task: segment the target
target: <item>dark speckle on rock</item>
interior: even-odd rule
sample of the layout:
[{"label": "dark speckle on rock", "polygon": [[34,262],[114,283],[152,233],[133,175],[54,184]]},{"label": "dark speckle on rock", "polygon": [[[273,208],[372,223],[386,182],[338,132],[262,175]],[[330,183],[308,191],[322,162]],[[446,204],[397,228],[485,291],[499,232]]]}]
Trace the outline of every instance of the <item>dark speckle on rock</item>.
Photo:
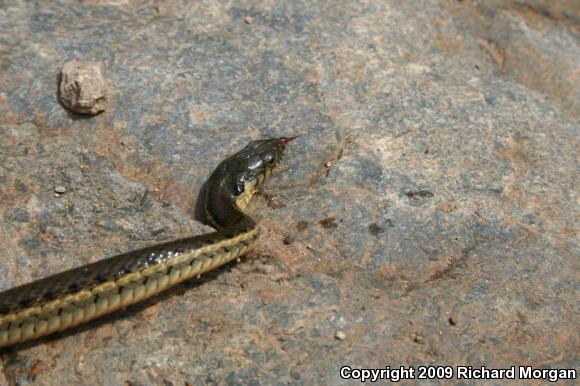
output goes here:
[{"label": "dark speckle on rock", "polygon": [[289,245],[293,243],[294,241],[295,240],[293,236],[285,236],[283,240],[283,242],[285,245]]},{"label": "dark speckle on rock", "polygon": [[407,197],[412,198],[427,198],[432,197],[434,196],[433,192],[432,192],[428,190],[418,190],[416,191],[406,191],[405,194]]},{"label": "dark speckle on rock", "polygon": [[327,229],[333,229],[338,227],[335,217],[329,217],[327,218],[326,218],[319,220],[320,225],[324,228]]},{"label": "dark speckle on rock", "polygon": [[26,193],[28,190],[27,186],[20,181],[16,180],[15,183],[15,188],[18,192],[22,193]]},{"label": "dark speckle on rock", "polygon": [[8,219],[16,222],[20,222],[25,223],[30,221],[30,214],[26,209],[22,208],[15,208],[10,211],[8,215]]},{"label": "dark speckle on rock", "polygon": [[42,245],[42,241],[40,239],[36,238],[24,238],[19,241],[19,245],[20,245],[26,249],[34,249],[38,248]]},{"label": "dark speckle on rock", "polygon": [[371,223],[370,225],[369,223],[368,229],[369,233],[374,236],[377,236],[385,231],[386,230],[375,223]]},{"label": "dark speckle on rock", "polygon": [[304,221],[298,221],[296,224],[296,229],[300,232],[302,232],[308,228],[308,223]]}]

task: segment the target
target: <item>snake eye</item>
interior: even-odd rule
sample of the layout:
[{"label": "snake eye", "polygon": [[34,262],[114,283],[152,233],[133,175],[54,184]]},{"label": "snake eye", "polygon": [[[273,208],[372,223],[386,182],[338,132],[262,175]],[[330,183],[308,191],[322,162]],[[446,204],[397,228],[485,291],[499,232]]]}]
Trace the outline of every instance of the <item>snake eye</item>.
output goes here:
[{"label": "snake eye", "polygon": [[270,154],[267,155],[266,160],[267,164],[270,166],[274,165],[276,163],[276,159],[275,155],[270,153]]}]

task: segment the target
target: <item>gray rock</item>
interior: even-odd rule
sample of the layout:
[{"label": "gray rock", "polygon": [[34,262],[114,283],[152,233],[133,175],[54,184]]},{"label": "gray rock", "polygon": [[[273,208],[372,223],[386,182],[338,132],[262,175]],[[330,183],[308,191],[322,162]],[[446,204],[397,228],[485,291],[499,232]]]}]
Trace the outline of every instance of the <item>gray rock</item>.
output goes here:
[{"label": "gray rock", "polygon": [[70,110],[76,113],[95,115],[105,110],[107,106],[108,98],[107,84],[104,78],[104,73],[103,64],[98,62],[84,61],[71,61],[65,63],[61,71],[60,94],[59,92],[61,102]]},{"label": "gray rock", "polygon": [[[197,194],[208,174],[222,159],[244,146],[249,139],[303,133],[287,150],[282,166],[248,208],[263,230],[258,246],[248,257],[140,305],[77,329],[7,351],[1,360],[0,384],[41,385],[286,384],[312,385],[357,384],[339,379],[340,366],[467,365],[500,368],[521,364],[578,368],[579,279],[578,274],[578,73],[578,19],[576,1],[407,1],[279,2],[230,1],[172,2],[3,2],[0,8],[0,228],[0,286],[6,288],[134,248],[209,230],[192,219]],[[114,107],[88,120],[69,113],[56,101],[54,69],[75,58],[97,58],[113,70],[107,76],[119,94]],[[67,192],[55,200],[54,186],[67,186]],[[346,340],[334,339],[337,331],[344,331]]]}]

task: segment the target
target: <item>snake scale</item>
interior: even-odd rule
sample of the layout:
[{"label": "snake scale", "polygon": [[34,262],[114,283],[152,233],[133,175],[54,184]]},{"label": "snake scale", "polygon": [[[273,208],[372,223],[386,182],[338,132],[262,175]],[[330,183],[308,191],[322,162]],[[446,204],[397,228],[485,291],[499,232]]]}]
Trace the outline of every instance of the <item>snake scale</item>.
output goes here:
[{"label": "snake scale", "polygon": [[151,297],[180,282],[202,274],[246,254],[253,246],[259,234],[259,227],[243,210],[255,192],[260,189],[282,158],[286,146],[293,138],[284,137],[252,141],[240,151],[221,162],[213,172],[207,182],[207,192],[204,203],[205,213],[208,224],[215,228],[216,232],[191,237],[160,244],[118,255],[90,264],[59,273],[0,293],[0,347],[10,346],[73,327]]}]

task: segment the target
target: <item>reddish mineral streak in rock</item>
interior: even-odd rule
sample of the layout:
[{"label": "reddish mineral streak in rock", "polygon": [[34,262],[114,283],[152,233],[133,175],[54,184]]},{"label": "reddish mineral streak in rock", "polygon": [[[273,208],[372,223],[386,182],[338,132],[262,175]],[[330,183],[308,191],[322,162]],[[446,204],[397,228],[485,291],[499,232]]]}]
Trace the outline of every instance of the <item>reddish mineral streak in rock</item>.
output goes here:
[{"label": "reddish mineral streak in rock", "polygon": [[82,114],[95,115],[105,110],[108,100],[108,92],[106,83],[103,74],[104,72],[102,63],[89,61],[71,61],[64,64],[61,72],[60,93],[60,100],[67,108],[73,112]]}]

